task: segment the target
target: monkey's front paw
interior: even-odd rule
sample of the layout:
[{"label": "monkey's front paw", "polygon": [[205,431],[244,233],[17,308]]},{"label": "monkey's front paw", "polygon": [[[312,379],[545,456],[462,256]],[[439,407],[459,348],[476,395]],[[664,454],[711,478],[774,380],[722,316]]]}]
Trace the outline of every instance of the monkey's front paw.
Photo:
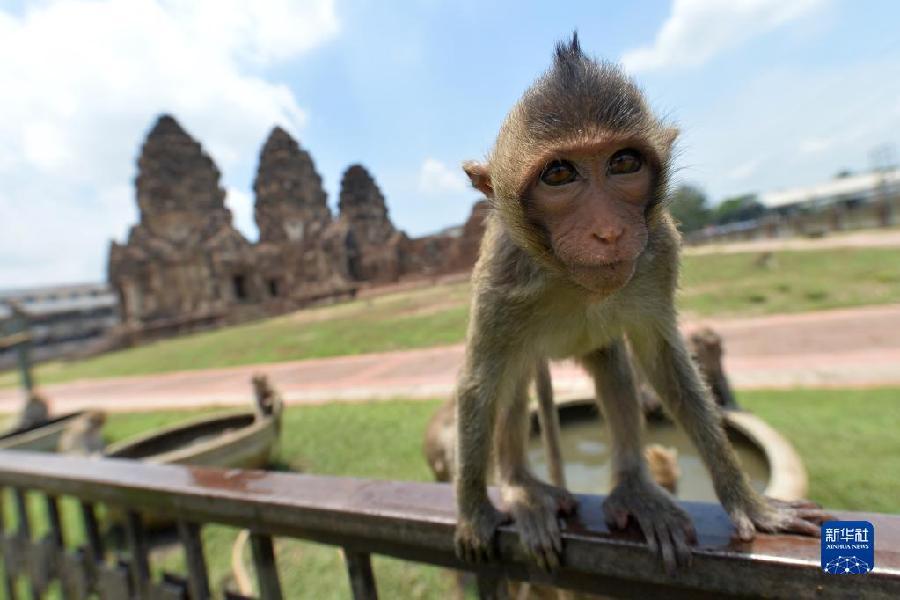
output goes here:
[{"label": "monkey's front paw", "polygon": [[505,485],[501,491],[504,503],[517,526],[522,547],[543,570],[552,571],[559,567],[562,544],[558,514],[572,514],[576,507],[575,498],[566,490],[540,482],[529,485]]},{"label": "monkey's front paw", "polygon": [[456,554],[461,559],[470,563],[484,562],[495,558],[496,553],[494,537],[497,527],[510,521],[510,516],[496,509],[489,501],[485,500],[478,508],[467,515],[460,515],[456,528],[455,539]]},{"label": "monkey's front paw", "polygon": [[772,533],[780,532],[795,533],[816,537],[820,536],[820,523],[834,518],[815,503],[805,500],[786,502],[767,497],[757,498],[738,507],[725,507],[736,527],[737,536],[744,541],[752,540],[757,531]]},{"label": "monkey's front paw", "polygon": [[672,574],[679,565],[688,566],[691,561],[691,552],[690,545],[696,543],[696,534],[690,517],[666,491],[653,482],[642,478],[621,481],[605,500],[603,507],[605,518],[610,528],[625,528],[630,517],[635,520],[646,538],[650,551],[661,556],[666,573]]}]

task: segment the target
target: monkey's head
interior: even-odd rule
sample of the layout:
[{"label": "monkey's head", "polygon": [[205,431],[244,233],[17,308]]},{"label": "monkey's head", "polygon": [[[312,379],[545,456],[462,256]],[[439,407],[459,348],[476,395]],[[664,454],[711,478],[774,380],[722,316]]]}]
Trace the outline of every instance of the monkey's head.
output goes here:
[{"label": "monkey's head", "polygon": [[89,430],[98,430],[103,427],[106,421],[106,415],[104,411],[91,410],[86,413],[85,418]]},{"label": "monkey's head", "polygon": [[514,241],[546,267],[564,275],[593,295],[607,295],[628,283],[648,242],[649,232],[659,220],[662,200],[666,192],[671,149],[678,131],[665,125],[653,115],[637,85],[612,63],[594,61],[582,53],[576,34],[570,42],[557,45],[553,66],[530,87],[506,117],[486,163],[467,162],[463,166],[473,185],[487,196]]}]

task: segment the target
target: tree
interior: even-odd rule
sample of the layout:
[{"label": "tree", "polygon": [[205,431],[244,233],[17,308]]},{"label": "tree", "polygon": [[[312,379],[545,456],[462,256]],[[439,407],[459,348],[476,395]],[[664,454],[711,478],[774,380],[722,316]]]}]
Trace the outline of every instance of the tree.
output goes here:
[{"label": "tree", "polygon": [[678,187],[672,194],[670,208],[671,214],[679,224],[679,229],[684,233],[689,233],[704,228],[710,221],[711,214],[707,204],[707,199],[705,194],[700,188],[685,184]]},{"label": "tree", "polygon": [[765,213],[765,206],[759,202],[755,194],[747,194],[723,200],[714,210],[712,220],[715,224],[720,225],[739,222],[746,221],[758,218]]}]

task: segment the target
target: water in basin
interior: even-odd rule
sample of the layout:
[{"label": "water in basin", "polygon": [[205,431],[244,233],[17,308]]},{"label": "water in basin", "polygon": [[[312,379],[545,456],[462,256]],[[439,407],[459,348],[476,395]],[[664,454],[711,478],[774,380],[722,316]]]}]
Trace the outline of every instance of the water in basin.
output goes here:
[{"label": "water in basin", "polygon": [[[604,425],[601,420],[583,418],[561,422],[561,444],[567,488],[576,493],[606,494],[610,488],[609,460],[610,450]],[[709,477],[694,447],[683,432],[670,423],[652,421],[647,424],[644,442],[677,448],[680,473],[677,497],[684,500],[716,501],[716,497]],[[762,493],[769,479],[769,469],[762,452],[736,432],[729,432],[729,437],[736,449],[744,470],[748,473],[753,487]],[[545,455],[540,436],[535,433],[529,443],[529,458],[535,471],[541,478],[548,480]]]}]

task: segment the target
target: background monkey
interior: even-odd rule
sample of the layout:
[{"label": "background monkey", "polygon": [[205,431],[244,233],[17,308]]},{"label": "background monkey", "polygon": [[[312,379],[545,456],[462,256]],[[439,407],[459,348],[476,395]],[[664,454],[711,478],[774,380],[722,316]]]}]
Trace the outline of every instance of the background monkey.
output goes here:
[{"label": "background monkey", "polygon": [[31,391],[28,396],[14,426],[17,429],[27,429],[46,422],[49,418],[49,404],[46,398],[40,393],[36,391]]},{"label": "background monkey", "polygon": [[95,454],[101,454],[105,448],[105,442],[101,433],[106,420],[105,412],[93,410],[88,411],[66,427],[60,438],[58,449],[59,453],[88,456]]},{"label": "background monkey", "polygon": [[708,385],[716,404],[726,409],[738,409],[739,407],[733,395],[729,381],[722,364],[723,348],[721,336],[709,327],[703,327],[690,335],[689,340],[690,351],[698,366],[701,374]]},{"label": "background monkey", "polygon": [[[491,207],[473,280],[473,296],[465,362],[457,384],[457,554],[473,563],[493,557],[496,526],[513,518],[525,550],[544,568],[557,567],[562,544],[557,513],[572,513],[577,503],[566,490],[541,482],[530,471],[525,454],[527,389],[537,359],[576,357],[594,378],[612,443],[613,488],[602,507],[611,526],[624,527],[633,518],[643,531],[652,552],[660,554],[668,570],[689,562],[695,534],[689,517],[667,492],[652,481],[642,451],[642,418],[625,343],[626,336],[651,384],[696,445],[713,479],[716,492],[742,539],[751,539],[756,530],[818,534],[816,523],[827,515],[807,504],[788,505],[767,500],[752,490],[727,440],[718,414],[678,332],[674,304],[680,238],[664,203],[671,152],[677,132],[653,116],[637,86],[614,65],[587,59],[575,38],[558,46],[552,67],[531,86],[506,117],[487,162],[463,165],[473,185],[488,197]],[[486,490],[489,456],[493,455],[506,514],[493,507]]]}]

